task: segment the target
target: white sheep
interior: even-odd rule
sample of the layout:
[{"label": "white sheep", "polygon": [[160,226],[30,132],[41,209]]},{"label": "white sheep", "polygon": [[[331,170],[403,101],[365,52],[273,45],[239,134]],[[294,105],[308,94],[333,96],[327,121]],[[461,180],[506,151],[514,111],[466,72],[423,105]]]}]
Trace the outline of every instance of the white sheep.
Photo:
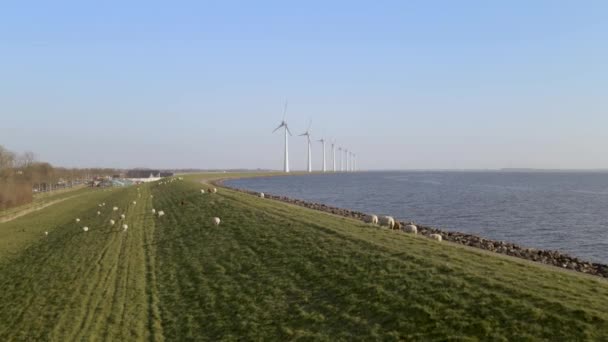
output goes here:
[{"label": "white sheep", "polygon": [[122,225],[123,231],[127,231],[128,227],[128,225],[126,224],[124,224]]},{"label": "white sheep", "polygon": [[99,211],[97,211],[97,215],[101,215],[101,212]]},{"label": "white sheep", "polygon": [[126,217],[125,214],[121,214],[120,216],[122,220],[123,218],[123,221]]},{"label": "white sheep", "polygon": [[265,194],[262,192],[260,192],[259,195],[260,198],[265,198]]},{"label": "white sheep", "polygon": [[215,226],[219,226],[220,222],[221,222],[220,218],[216,217],[214,217],[212,218],[212,222]]},{"label": "white sheep", "polygon": [[103,201],[102,206],[105,206],[107,204],[104,202]]},{"label": "white sheep", "polygon": [[205,194],[205,191],[206,190],[202,189],[200,190],[202,194]]},{"label": "white sheep", "polygon": [[153,209],[151,210],[152,214],[155,214],[157,212],[155,211],[157,210]]},{"label": "white sheep", "polygon": [[153,198],[155,196],[151,195],[150,194],[150,198]]},{"label": "white sheep", "polygon": [[407,224],[409,225],[405,225],[402,229],[402,231],[407,232],[405,233],[410,233],[417,234],[417,226],[413,224]]},{"label": "white sheep", "polygon": [[119,208],[115,206],[113,207],[113,211],[117,211]]},{"label": "white sheep", "polygon": [[84,232],[87,232],[89,228],[86,226],[82,228]]},{"label": "white sheep", "polygon": [[132,204],[135,205],[136,203],[136,201],[133,201]]},{"label": "white sheep", "polygon": [[160,210],[162,211],[158,211],[157,215],[159,216],[157,217],[161,217],[165,215],[164,211]]},{"label": "white sheep", "polygon": [[429,236],[430,238],[435,240],[438,241],[442,241],[442,236],[439,234],[430,234]]},{"label": "white sheep", "polygon": [[78,218],[75,219],[76,222],[80,222],[80,219]]},{"label": "white sheep", "polygon": [[386,226],[390,229],[393,229],[395,225],[395,221],[393,217],[391,216],[384,216],[380,218],[380,223],[382,226]]},{"label": "white sheep", "polygon": [[217,189],[215,188],[213,188],[212,191],[213,193],[217,193]]},{"label": "white sheep", "polygon": [[45,231],[45,236],[48,236],[49,232],[48,234],[48,231]]},{"label": "white sheep", "polygon": [[364,222],[369,223],[373,225],[377,225],[378,223],[378,217],[379,216],[371,214],[373,215],[366,215],[364,219]]},{"label": "white sheep", "polygon": [[108,222],[110,222],[110,225],[114,225],[115,223],[116,222],[112,219]]}]

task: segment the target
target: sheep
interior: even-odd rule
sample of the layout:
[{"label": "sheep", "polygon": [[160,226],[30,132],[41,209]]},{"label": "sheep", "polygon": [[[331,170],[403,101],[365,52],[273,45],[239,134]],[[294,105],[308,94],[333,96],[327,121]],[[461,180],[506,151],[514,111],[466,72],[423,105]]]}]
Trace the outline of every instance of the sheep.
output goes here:
[{"label": "sheep", "polygon": [[206,190],[202,189],[200,190],[202,194],[205,194],[205,191]]},{"label": "sheep", "polygon": [[260,198],[265,198],[265,194],[262,192],[260,192],[259,195]]},{"label": "sheep", "polygon": [[80,222],[80,219],[78,218],[75,219],[76,222]]},{"label": "sheep", "polygon": [[217,189],[216,188],[212,188],[212,192],[215,193],[217,193]]},{"label": "sheep", "polygon": [[101,215],[101,212],[99,211],[97,211],[97,215]]},{"label": "sheep", "polygon": [[378,217],[379,216],[371,214],[373,215],[366,215],[364,218],[364,222],[369,223],[373,225],[377,225],[378,223]]},{"label": "sheep", "polygon": [[114,225],[115,223],[116,222],[112,219],[108,222],[110,222],[110,225]]},{"label": "sheep", "polygon": [[153,209],[151,210],[152,214],[155,214],[157,212],[155,211],[157,210]]},{"label": "sheep", "polygon": [[212,218],[212,222],[215,226],[219,226],[220,222],[221,222],[220,218],[216,217],[214,217]]},{"label": "sheep", "polygon": [[442,241],[442,236],[439,234],[430,234],[429,236],[430,238],[435,240],[438,241]]},{"label": "sheep", "polygon": [[157,215],[159,216],[157,217],[161,217],[165,215],[164,211],[160,210],[162,211],[158,211]]},{"label": "sheep", "polygon": [[394,224],[392,228],[394,230],[401,230],[402,226],[400,222],[395,220]]},{"label": "sheep", "polygon": [[127,231],[128,227],[128,225],[126,224],[124,224],[122,225],[123,231]]},{"label": "sheep", "polygon": [[153,198],[155,196],[151,195],[150,194],[150,198]]},{"label": "sheep", "polygon": [[113,207],[113,211],[117,211],[119,208],[115,206]]},{"label": "sheep", "polygon": [[102,206],[105,206],[107,204],[104,202],[103,201]]},{"label": "sheep", "polygon": [[132,204],[135,205],[136,205],[136,201],[133,201]]},{"label": "sheep", "polygon": [[48,231],[43,232],[45,233],[45,236],[48,236],[49,232],[48,234]]},{"label": "sheep", "polygon": [[409,225],[405,225],[402,229],[403,232],[417,234],[417,226],[413,224],[407,224]]},{"label": "sheep", "polygon": [[122,220],[123,218],[123,221],[126,217],[125,214],[121,214],[120,216]]},{"label": "sheep", "polygon": [[87,232],[89,228],[86,226],[82,228],[84,232]]},{"label": "sheep", "polygon": [[382,226],[386,226],[390,229],[393,229],[395,222],[394,218],[391,216],[384,216],[380,218],[380,223]]}]

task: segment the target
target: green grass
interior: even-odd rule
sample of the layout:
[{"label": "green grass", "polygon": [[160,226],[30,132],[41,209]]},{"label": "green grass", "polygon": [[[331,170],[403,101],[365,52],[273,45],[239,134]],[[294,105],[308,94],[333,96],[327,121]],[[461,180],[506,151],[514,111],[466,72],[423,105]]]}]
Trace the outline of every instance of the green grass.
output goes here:
[{"label": "green grass", "polygon": [[[166,185],[141,185],[141,198],[134,187],[106,192],[88,192],[0,226],[2,240],[19,240],[18,249],[3,241],[0,245],[0,340],[158,340],[179,341],[202,340],[502,340],[542,340],[563,341],[608,339],[608,283],[601,279],[429,239],[370,227],[360,222],[223,189],[217,194],[200,194],[199,176]],[[126,233],[106,222],[120,214],[109,211],[114,204],[126,209],[129,229]],[[97,202],[107,202],[102,217],[96,216]],[[158,220],[149,213],[153,207],[167,214]],[[221,227],[213,227],[210,218],[221,217]],[[92,229],[85,234],[80,228],[85,223]],[[73,221],[76,216],[84,220],[78,225]],[[32,233],[18,232],[25,227]],[[51,231],[47,238],[40,232]]]}]

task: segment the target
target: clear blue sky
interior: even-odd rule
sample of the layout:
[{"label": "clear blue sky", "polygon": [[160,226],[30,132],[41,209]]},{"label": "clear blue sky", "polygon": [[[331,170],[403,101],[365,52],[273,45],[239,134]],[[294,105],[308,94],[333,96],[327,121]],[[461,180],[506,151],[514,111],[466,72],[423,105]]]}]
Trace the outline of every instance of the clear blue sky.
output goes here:
[{"label": "clear blue sky", "polygon": [[[608,1],[279,1],[273,2],[251,1],[106,1],[96,4],[86,1],[4,1],[0,6],[0,144],[15,151],[33,150],[40,159],[64,166],[246,168],[282,168],[282,135],[270,133],[280,121],[283,99],[289,99],[288,119],[294,133],[301,133],[311,117],[314,136],[332,138],[360,154],[360,167],[369,169],[534,167],[539,168],[608,168]],[[291,140],[292,169],[305,168],[305,139],[295,136]],[[320,143],[314,145],[314,166],[320,166]]]}]

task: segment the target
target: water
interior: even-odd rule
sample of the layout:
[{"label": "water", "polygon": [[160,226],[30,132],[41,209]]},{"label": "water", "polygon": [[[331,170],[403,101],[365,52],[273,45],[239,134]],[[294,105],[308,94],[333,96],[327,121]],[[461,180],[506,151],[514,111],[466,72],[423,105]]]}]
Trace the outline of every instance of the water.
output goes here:
[{"label": "water", "polygon": [[229,186],[291,197],[379,215],[389,214],[401,220],[410,221],[443,229],[469,233],[492,239],[513,242],[526,247],[558,250],[591,261],[608,263],[608,173],[472,172],[369,172],[349,174],[319,174],[299,176],[271,177],[231,180],[225,182]]}]

